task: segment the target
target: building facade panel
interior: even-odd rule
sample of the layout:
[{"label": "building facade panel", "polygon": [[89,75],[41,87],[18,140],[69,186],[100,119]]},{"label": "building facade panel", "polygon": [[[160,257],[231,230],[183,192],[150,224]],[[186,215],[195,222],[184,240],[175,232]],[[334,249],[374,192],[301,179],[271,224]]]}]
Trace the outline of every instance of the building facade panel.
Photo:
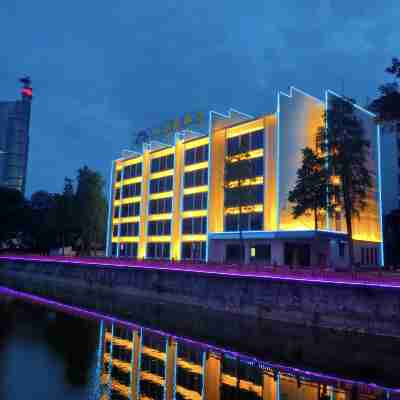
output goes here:
[{"label": "building facade panel", "polygon": [[[303,216],[294,220],[287,195],[296,182],[297,171],[302,161],[302,149],[307,146],[316,150],[319,138],[318,129],[324,125],[324,112],[333,93],[328,91],[324,102],[292,87],[289,94],[279,93],[277,111],[254,119],[242,117],[237,119],[211,112],[210,121],[216,121],[208,135],[197,135],[192,132],[176,132],[173,146],[150,142],[144,145],[142,154],[129,155],[116,161],[113,174],[111,214],[109,255],[145,258],[222,262],[233,261],[240,255],[238,248],[241,236],[245,243],[244,262],[255,262],[304,265],[317,265],[326,264],[345,265],[348,256],[345,244],[346,240],[343,217],[331,218],[324,214],[319,215],[319,230],[315,232],[313,216]],[[374,175],[373,188],[368,199],[368,206],[354,222],[355,255],[363,265],[379,264],[382,257],[379,132],[372,114],[355,105],[356,115],[361,121],[371,146],[368,167]],[[236,179],[228,178],[227,168],[234,164],[238,167],[245,162],[248,169],[247,175]],[[245,186],[248,192],[246,204],[237,205],[235,190],[240,186]]]}]

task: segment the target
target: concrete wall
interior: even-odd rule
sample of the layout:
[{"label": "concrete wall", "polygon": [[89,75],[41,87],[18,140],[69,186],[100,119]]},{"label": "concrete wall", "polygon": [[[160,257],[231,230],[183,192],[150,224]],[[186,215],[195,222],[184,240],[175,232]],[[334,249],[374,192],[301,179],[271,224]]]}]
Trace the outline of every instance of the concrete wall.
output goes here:
[{"label": "concrete wall", "polygon": [[57,286],[58,290],[88,292],[100,301],[104,294],[111,294],[117,299],[133,296],[180,305],[233,314],[242,317],[277,321],[342,330],[356,330],[364,333],[400,337],[400,290],[384,288],[282,281],[256,278],[247,278],[185,272],[179,272],[117,267],[100,267],[85,265],[50,262],[36,262],[14,261],[2,259],[0,263],[0,284],[40,294],[53,286]]}]

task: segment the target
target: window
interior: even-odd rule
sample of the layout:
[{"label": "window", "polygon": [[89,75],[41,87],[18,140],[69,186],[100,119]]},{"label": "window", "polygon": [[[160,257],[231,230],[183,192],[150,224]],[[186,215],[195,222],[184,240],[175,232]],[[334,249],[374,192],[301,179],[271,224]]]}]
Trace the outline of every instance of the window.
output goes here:
[{"label": "window", "polygon": [[255,246],[251,248],[251,252],[250,257],[251,261],[257,261],[270,262],[271,260],[271,247],[270,243],[265,245],[255,245]]},{"label": "window", "polygon": [[142,175],[142,163],[138,163],[128,166],[124,167],[124,179],[127,179],[137,177]]},{"label": "window", "polygon": [[147,258],[161,258],[168,259],[170,256],[170,243],[148,243],[147,248]]},{"label": "window", "polygon": [[174,155],[172,154],[170,155],[152,159],[151,162],[151,173],[153,173],[171,169],[173,169],[174,163]]},{"label": "window", "polygon": [[121,180],[121,170],[118,170],[116,176],[116,182],[122,181]]},{"label": "window", "polygon": [[114,237],[118,236],[118,224],[114,224],[113,227],[113,235]]},{"label": "window", "polygon": [[139,232],[139,223],[137,222],[133,223],[126,223],[120,224],[120,236],[123,237],[134,236],[138,236]]},{"label": "window", "polygon": [[164,198],[166,199],[162,199],[150,200],[149,207],[149,214],[157,214],[170,213],[172,210],[172,198]]},{"label": "window", "polygon": [[141,183],[136,183],[132,184],[124,185],[122,189],[122,198],[126,198],[131,197],[140,196],[141,192]]},{"label": "window", "polygon": [[187,195],[184,196],[183,205],[184,211],[207,209],[207,192],[201,192],[203,193],[198,193]]},{"label": "window", "polygon": [[137,257],[137,247],[138,249],[137,243],[120,243],[120,249],[119,256],[122,257]]},{"label": "window", "polygon": [[159,221],[149,221],[148,224],[148,235],[151,236],[167,236],[171,234],[171,220],[163,220]]},{"label": "window", "polygon": [[257,131],[227,139],[227,152],[228,156],[232,156],[252,150],[258,149],[264,147],[264,130]]},{"label": "window", "polygon": [[184,187],[187,188],[191,187],[207,185],[208,183],[208,169],[207,168],[203,169],[189,172],[184,173]]},{"label": "window", "polygon": [[182,244],[182,259],[187,260],[205,260],[206,258],[206,242],[185,242],[183,243]]},{"label": "window", "polygon": [[205,234],[207,230],[207,217],[196,217],[192,218],[187,218],[183,219],[182,226],[182,234]]},{"label": "window", "polygon": [[[247,213],[241,215],[240,224],[242,230],[250,230],[254,231],[263,229],[263,213],[261,212],[259,213]],[[239,231],[239,214],[227,214],[225,217],[225,231]]]},{"label": "window", "polygon": [[158,193],[162,192],[171,191],[172,190],[173,182],[173,177],[171,176],[166,176],[168,177],[164,177],[156,179],[152,179],[150,182],[150,193]]},{"label": "window", "polygon": [[209,144],[190,149],[185,151],[185,165],[189,165],[206,161],[208,160],[208,145]]},{"label": "window", "polygon": [[[238,188],[226,189],[225,192],[225,200],[224,198],[225,207],[231,207],[248,206],[258,204],[262,204],[264,195],[264,185],[250,185],[252,186]],[[241,196],[241,193],[245,194],[246,199]]]},{"label": "window", "polygon": [[119,206],[115,206],[114,211],[114,218],[119,218],[119,212],[120,208]]},{"label": "window", "polygon": [[121,217],[127,217],[134,216],[138,216],[140,212],[140,203],[138,202],[134,203],[131,203],[122,205],[121,210]]},{"label": "window", "polygon": [[119,188],[115,190],[115,199],[118,200],[120,199],[120,188]]}]

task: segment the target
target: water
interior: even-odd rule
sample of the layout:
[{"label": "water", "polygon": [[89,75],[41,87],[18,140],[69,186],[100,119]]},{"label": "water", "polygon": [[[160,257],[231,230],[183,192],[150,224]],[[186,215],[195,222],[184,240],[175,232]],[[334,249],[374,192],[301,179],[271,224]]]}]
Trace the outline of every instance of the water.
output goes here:
[{"label": "water", "polygon": [[[342,376],[336,377],[328,364],[325,371],[311,370],[302,365],[271,362],[261,354],[253,355],[240,353],[242,346],[238,341],[235,350],[213,345],[209,342],[169,335],[165,332],[130,322],[102,319],[96,314],[90,314],[74,309],[75,315],[71,315],[72,309],[34,303],[28,298],[16,298],[2,295],[0,299],[0,400],[31,399],[79,400],[84,399],[194,399],[259,399],[278,400],[311,399],[315,400],[380,399],[400,399],[400,393],[390,378],[390,386],[385,382],[374,382],[369,375],[366,382],[353,378],[360,375],[357,370],[351,377]],[[346,353],[342,361],[346,364]]]}]

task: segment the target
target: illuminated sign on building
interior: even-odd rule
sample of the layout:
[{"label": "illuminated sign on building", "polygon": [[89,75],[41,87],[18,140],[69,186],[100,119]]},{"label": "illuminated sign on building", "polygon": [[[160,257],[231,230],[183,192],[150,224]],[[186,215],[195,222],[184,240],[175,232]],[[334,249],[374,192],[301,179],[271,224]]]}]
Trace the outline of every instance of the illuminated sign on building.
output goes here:
[{"label": "illuminated sign on building", "polygon": [[151,141],[151,140],[158,141],[168,144],[173,144],[174,133],[183,130],[191,130],[202,133],[208,133],[208,120],[205,112],[197,112],[186,113],[181,117],[179,117],[172,120],[169,120],[160,126],[152,128],[144,129],[134,133],[133,138],[133,147],[136,149],[141,150],[142,144]]}]

